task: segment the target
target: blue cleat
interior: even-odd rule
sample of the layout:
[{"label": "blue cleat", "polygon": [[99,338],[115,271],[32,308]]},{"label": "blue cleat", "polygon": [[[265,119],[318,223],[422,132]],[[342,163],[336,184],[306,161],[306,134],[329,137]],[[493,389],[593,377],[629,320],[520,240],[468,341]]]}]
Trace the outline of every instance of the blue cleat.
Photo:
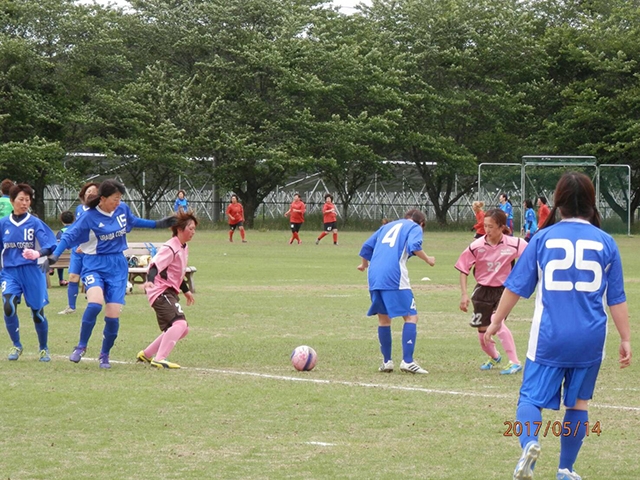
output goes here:
[{"label": "blue cleat", "polygon": [[491,358],[486,362],[480,366],[481,371],[482,370],[488,370],[492,369],[498,365],[501,361],[501,356],[499,355],[496,359]]},{"label": "blue cleat", "polygon": [[501,371],[500,374],[503,375],[509,375],[517,373],[521,371],[523,367],[521,365],[512,363],[510,362],[507,367],[507,368]]},{"label": "blue cleat", "polygon": [[40,356],[39,361],[42,362],[50,362],[51,360],[48,349],[45,348],[40,351],[39,358]]},{"label": "blue cleat", "polygon": [[10,351],[8,358],[9,361],[16,361],[21,356],[23,349],[20,347],[13,346]]},{"label": "blue cleat", "polygon": [[86,347],[83,347],[77,346],[71,354],[69,358],[69,360],[75,363],[76,363],[80,362],[81,358],[85,355],[86,351]]},{"label": "blue cleat", "polygon": [[559,469],[557,473],[556,479],[559,480],[582,480],[582,478],[574,471],[570,471],[567,469]]},{"label": "blue cleat", "polygon": [[101,354],[99,358],[99,367],[102,369],[110,369],[111,367],[109,360],[109,355],[103,354]]}]

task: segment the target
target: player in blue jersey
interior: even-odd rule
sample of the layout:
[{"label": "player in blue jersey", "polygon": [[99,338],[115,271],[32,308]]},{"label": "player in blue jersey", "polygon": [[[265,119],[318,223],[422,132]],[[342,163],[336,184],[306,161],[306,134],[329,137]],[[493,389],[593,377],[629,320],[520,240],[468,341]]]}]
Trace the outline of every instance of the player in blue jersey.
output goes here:
[{"label": "player in blue jersey", "polygon": [[394,368],[392,353],[391,318],[402,316],[404,321],[402,336],[403,359],[400,366],[401,371],[417,374],[429,373],[414,362],[413,357],[417,334],[417,323],[418,319],[415,301],[410,285],[406,263],[411,256],[416,256],[432,266],[435,266],[435,258],[427,255],[422,248],[423,234],[426,218],[420,210],[412,209],[405,214],[405,218],[385,224],[372,235],[363,245],[360,252],[362,259],[361,263],[357,268],[361,271],[368,269],[368,282],[372,304],[367,315],[379,315],[378,335],[383,362],[378,371],[391,373]]},{"label": "player in blue jersey", "polygon": [[[599,369],[603,358],[607,326],[606,303],[620,336],[619,361],[621,369],[629,366],[631,359],[630,330],[620,254],[613,238],[600,229],[600,217],[596,207],[595,190],[589,178],[582,173],[568,172],[561,177],[556,188],[553,207],[546,226],[534,236],[505,283],[505,290],[484,340],[490,341],[521,296],[527,298],[537,291],[527,357],[515,420],[522,424],[522,434],[519,438],[523,451],[513,475],[513,479],[531,479],[540,450],[538,435],[542,421],[542,408],[559,410],[561,397],[566,408],[561,439],[560,457],[557,480],[581,480],[573,468],[588,428],[588,402],[592,398]],[[556,211],[560,211],[561,221],[555,224]]]},{"label": "player in blue jersey", "polygon": [[56,245],[55,233],[43,222],[28,212],[33,199],[33,189],[27,184],[21,183],[11,187],[9,195],[14,211],[0,220],[0,243],[2,247],[2,293],[5,324],[13,345],[7,359],[17,361],[23,350],[20,337],[17,307],[23,295],[27,305],[31,310],[39,343],[40,362],[50,362],[48,347],[48,323],[44,313],[44,306],[48,304],[48,298],[45,274],[36,260],[51,253]]},{"label": "player in blue jersey", "polygon": [[[71,254],[70,258],[68,288],[67,292],[68,298],[68,306],[63,310],[57,313],[62,315],[75,313],[76,309],[76,303],[79,290],[79,285],[82,268],[82,260],[84,255],[78,246],[74,246],[70,248]],[[78,195],[81,202],[76,208],[75,213],[75,219],[76,221],[85,213],[90,209],[86,204],[89,199],[98,194],[98,190],[99,184],[94,182],[89,182],[83,186]]]},{"label": "player in blue jersey", "polygon": [[513,235],[514,226],[513,219],[513,207],[510,200],[508,198],[507,194],[501,193],[499,197],[499,208],[504,211],[507,216],[507,226],[510,230],[510,235]]},{"label": "player in blue jersey", "polygon": [[528,199],[523,202],[523,206],[525,207],[525,222],[522,228],[522,234],[527,242],[529,242],[532,236],[536,233],[538,229],[538,225],[535,212],[533,208],[533,202]]},{"label": "player in blue jersey", "polygon": [[123,253],[127,248],[126,234],[134,227],[149,228],[167,228],[175,223],[176,217],[168,217],[160,221],[146,220],[134,216],[128,206],[120,201],[125,191],[124,186],[115,180],[106,180],[100,184],[97,195],[87,202],[88,209],[63,235],[50,260],[55,262],[61,253],[72,245],[78,245],[84,254],[81,277],[86,288],[88,304],[82,318],[79,343],[69,357],[72,362],[78,363],[84,355],[98,315],[105,305],[105,323],[101,352],[99,358],[100,368],[110,368],[109,355],[119,330],[119,316],[125,297],[128,275],[128,265]]}]

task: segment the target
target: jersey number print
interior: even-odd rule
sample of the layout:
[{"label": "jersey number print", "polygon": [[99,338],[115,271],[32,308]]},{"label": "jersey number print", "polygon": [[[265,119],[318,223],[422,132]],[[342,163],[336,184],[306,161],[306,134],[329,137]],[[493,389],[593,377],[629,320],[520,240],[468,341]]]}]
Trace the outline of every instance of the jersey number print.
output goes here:
[{"label": "jersey number print", "polygon": [[[586,250],[602,251],[604,247],[602,243],[590,240],[577,240],[575,247],[571,241],[567,239],[548,239],[545,244],[546,248],[551,249],[563,249],[566,256],[562,259],[551,260],[545,267],[544,274],[545,286],[547,290],[564,291],[569,291],[574,290],[584,292],[595,292],[600,289],[602,282],[602,267],[598,262],[584,259],[584,254]],[[579,281],[574,283],[570,281],[561,281],[553,279],[555,271],[560,271],[567,270],[574,267],[579,270],[592,272],[594,277],[591,282]]]}]

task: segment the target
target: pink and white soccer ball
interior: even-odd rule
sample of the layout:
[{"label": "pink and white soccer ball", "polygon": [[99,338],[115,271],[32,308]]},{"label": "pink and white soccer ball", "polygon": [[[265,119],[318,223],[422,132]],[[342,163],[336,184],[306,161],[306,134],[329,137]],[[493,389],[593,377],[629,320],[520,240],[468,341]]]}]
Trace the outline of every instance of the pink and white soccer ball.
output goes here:
[{"label": "pink and white soccer ball", "polygon": [[299,371],[308,371],[312,370],[315,366],[317,361],[317,355],[314,349],[306,345],[302,345],[295,348],[291,355],[291,361],[295,369]]}]

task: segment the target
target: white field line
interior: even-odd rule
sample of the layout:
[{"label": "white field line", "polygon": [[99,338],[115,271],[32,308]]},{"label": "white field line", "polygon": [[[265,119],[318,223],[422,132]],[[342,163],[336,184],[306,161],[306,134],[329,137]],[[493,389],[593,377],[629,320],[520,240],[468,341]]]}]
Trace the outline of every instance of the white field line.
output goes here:
[{"label": "white field line", "polygon": [[[355,382],[286,376],[244,371],[231,370],[197,367],[181,367],[181,370],[195,371],[213,374],[217,374],[254,377],[281,381],[302,382],[331,385],[339,385],[351,387],[370,388],[377,388],[385,390],[415,392],[431,394],[466,397],[475,397],[497,399],[509,399],[516,400],[516,395],[500,394],[495,394],[449,390],[432,389],[421,387]],[[594,403],[590,403],[591,407],[606,409],[640,412],[640,407],[624,406]],[[115,364],[132,365],[137,362],[110,360],[110,363]],[[83,357],[83,360],[90,361],[99,361],[95,358]],[[68,357],[58,356],[56,355],[52,357],[68,359]]]}]

